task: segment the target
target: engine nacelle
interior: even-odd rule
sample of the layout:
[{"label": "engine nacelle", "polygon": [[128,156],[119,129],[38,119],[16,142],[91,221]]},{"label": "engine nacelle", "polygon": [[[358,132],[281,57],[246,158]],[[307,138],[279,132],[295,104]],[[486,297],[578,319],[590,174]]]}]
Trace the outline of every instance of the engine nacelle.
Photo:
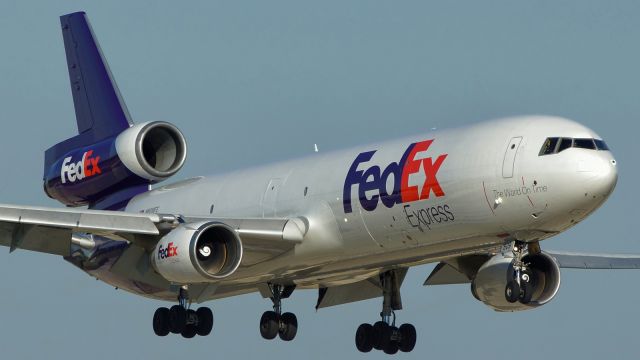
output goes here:
[{"label": "engine nacelle", "polygon": [[[149,122],[132,126],[117,135],[86,146],[73,147],[64,142],[53,147],[47,152],[51,154],[45,166],[44,187],[45,191],[50,197],[70,206],[82,206],[98,202],[109,194],[113,194],[128,188],[156,183],[173,175],[182,167],[186,159],[187,148],[184,136],[174,125],[166,122]],[[58,146],[69,147],[74,149],[63,153],[59,151]]]},{"label": "engine nacelle", "polygon": [[200,222],[196,223],[181,224],[158,241],[150,260],[157,272],[169,281],[180,284],[198,283],[218,280],[226,277],[234,273],[240,264],[243,254],[243,246],[240,238],[234,229],[224,223],[216,222]]},{"label": "engine nacelle", "polygon": [[544,252],[534,255],[525,255],[522,260],[526,265],[531,278],[532,294],[531,301],[525,305],[519,302],[511,303],[506,300],[505,293],[506,285],[514,271],[513,262],[513,257],[498,255],[494,256],[480,267],[471,285],[473,295],[488,306],[498,311],[519,311],[531,309],[545,304],[554,298],[560,286],[560,269],[554,258]]},{"label": "engine nacelle", "polygon": [[180,170],[186,159],[186,142],[181,132],[173,125],[167,122],[156,121],[134,125],[117,136],[115,143],[116,152],[124,165],[133,173],[145,179],[156,182],[166,179]]}]

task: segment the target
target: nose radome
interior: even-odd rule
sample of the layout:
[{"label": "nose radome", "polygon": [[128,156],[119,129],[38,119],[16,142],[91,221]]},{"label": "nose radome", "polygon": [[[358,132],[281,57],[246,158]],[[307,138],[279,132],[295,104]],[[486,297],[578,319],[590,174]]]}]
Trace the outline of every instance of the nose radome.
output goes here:
[{"label": "nose radome", "polygon": [[606,198],[612,193],[617,183],[618,178],[617,163],[615,159],[611,158],[607,158],[605,159],[600,159],[599,165],[594,173],[595,176],[592,180],[592,192],[596,195]]},{"label": "nose radome", "polygon": [[603,190],[607,196],[614,190],[617,183],[618,178],[617,163],[615,159],[609,159],[607,166],[605,168],[603,176]]}]

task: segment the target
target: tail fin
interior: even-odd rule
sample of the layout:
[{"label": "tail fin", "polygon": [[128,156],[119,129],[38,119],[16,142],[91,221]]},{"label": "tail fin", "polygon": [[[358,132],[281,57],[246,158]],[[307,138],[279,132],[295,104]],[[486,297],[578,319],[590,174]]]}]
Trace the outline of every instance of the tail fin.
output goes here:
[{"label": "tail fin", "polygon": [[119,133],[129,127],[132,123],[125,104],[122,98],[98,43],[96,40],[86,15],[83,11],[62,16],[60,18],[62,29],[70,80],[79,134],[87,132],[91,133],[96,141]]},{"label": "tail fin", "polygon": [[[133,125],[130,116],[84,11],[61,16],[60,18],[77,124],[78,134],[51,147],[45,153],[44,169],[45,191],[50,197],[59,199],[68,205],[77,206],[85,203],[83,198],[75,203],[68,199],[76,197],[57,194],[56,189],[49,186],[59,159],[72,151],[96,144],[115,137]],[[90,207],[106,209],[121,209],[131,197],[148,190],[148,183],[128,180],[130,184],[118,185],[102,192],[93,203],[89,203]]]},{"label": "tail fin", "polygon": [[132,122],[130,116],[98,43],[95,38],[87,17],[83,11],[60,16],[72,94],[79,135],[57,144],[45,152],[45,170],[62,155],[75,148],[98,142],[107,138],[117,135],[131,126]]},{"label": "tail fin", "polygon": [[78,134],[49,148],[45,153],[44,176],[44,190],[48,196],[70,206],[82,206],[87,205],[91,208],[117,210],[125,208],[129,200],[138,194],[149,190],[149,186],[173,175],[183,166],[186,158],[186,140],[180,131],[170,123],[159,121],[143,123],[134,126],[85,14],[79,12],[61,16],[61,22],[78,129]]}]

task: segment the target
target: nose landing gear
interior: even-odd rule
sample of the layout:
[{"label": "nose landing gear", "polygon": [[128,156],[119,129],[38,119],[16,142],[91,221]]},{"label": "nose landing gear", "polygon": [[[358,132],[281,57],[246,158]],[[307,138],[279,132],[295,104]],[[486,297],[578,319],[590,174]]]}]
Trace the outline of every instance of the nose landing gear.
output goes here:
[{"label": "nose landing gear", "polygon": [[513,252],[514,256],[513,265],[513,273],[505,288],[505,297],[508,302],[511,303],[519,302],[523,304],[527,304],[530,303],[533,295],[532,275],[526,263],[522,261],[526,244],[520,241],[515,241],[513,247]]},{"label": "nose landing gear", "polygon": [[164,307],[159,308],[155,311],[153,319],[153,328],[156,335],[161,336],[165,336],[170,333],[179,334],[186,338],[192,338],[196,335],[203,336],[209,335],[213,326],[213,315],[212,310],[206,307],[201,307],[194,311],[189,308],[187,286],[182,286],[178,295],[179,304],[173,306],[169,309]]},{"label": "nose landing gear", "polygon": [[356,331],[355,341],[357,349],[361,352],[370,352],[372,349],[381,350],[388,354],[394,354],[399,351],[406,352],[412,351],[415,346],[417,337],[415,327],[410,324],[403,324],[399,328],[394,324],[396,323],[395,310],[402,310],[402,304],[399,289],[400,282],[395,271],[391,270],[380,275],[380,281],[383,291],[383,308],[380,314],[381,320],[377,322],[373,325],[369,324],[361,324]]}]

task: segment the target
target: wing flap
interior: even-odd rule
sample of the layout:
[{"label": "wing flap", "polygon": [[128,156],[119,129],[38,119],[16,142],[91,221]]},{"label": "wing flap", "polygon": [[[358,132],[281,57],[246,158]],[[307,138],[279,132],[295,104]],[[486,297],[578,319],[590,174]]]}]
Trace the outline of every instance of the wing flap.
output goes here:
[{"label": "wing flap", "polygon": [[0,205],[0,222],[13,223],[23,225],[27,224],[71,229],[75,231],[97,233],[123,233],[153,235],[158,235],[159,231],[156,225],[162,219],[156,214],[140,214],[111,211],[72,209],[61,209],[40,207],[5,205]]},{"label": "wing flap", "polygon": [[111,211],[104,211],[77,209],[61,209],[41,207],[6,205],[0,205],[0,245],[8,246],[11,251],[22,249],[66,256],[70,255],[70,245],[73,232],[84,232],[116,238],[121,234],[142,235],[160,235],[159,228],[155,225],[163,220],[161,216],[154,214],[136,214]]},{"label": "wing flap", "polygon": [[[70,255],[71,230],[45,226],[24,225],[5,223],[1,223],[0,228],[0,244],[9,247],[11,252],[18,248],[33,251],[41,252],[66,256]],[[46,241],[41,240],[46,238]]]}]

